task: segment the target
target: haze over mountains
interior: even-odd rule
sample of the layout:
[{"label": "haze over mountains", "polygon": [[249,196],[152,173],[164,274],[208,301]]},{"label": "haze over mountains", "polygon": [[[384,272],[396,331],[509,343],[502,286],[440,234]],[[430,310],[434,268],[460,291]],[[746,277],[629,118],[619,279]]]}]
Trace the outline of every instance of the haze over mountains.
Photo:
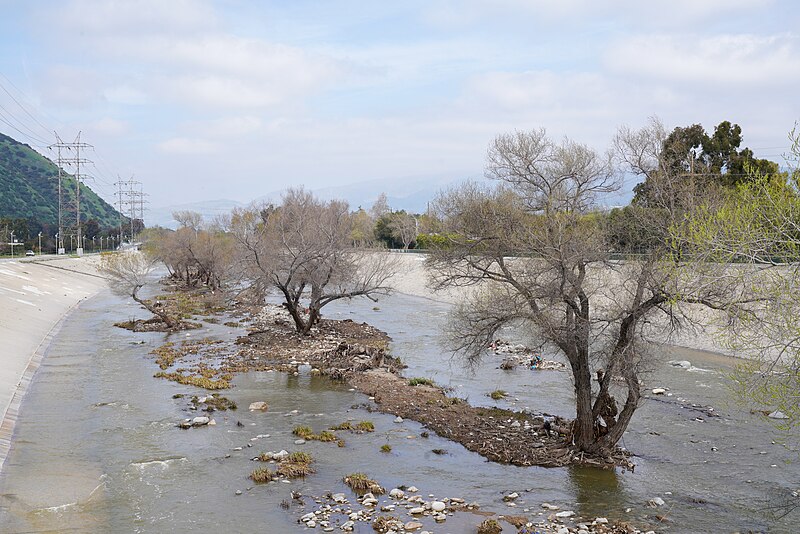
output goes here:
[{"label": "haze over mountains", "polygon": [[[439,191],[468,180],[485,180],[481,175],[464,173],[459,175],[449,174],[411,177],[393,180],[385,180],[379,179],[339,186],[326,187],[312,190],[321,199],[340,199],[348,202],[352,210],[360,208],[369,209],[381,193],[386,193],[390,207],[395,210],[404,210],[415,213],[422,213],[427,209],[428,203],[434,199]],[[174,211],[189,210],[201,213],[207,221],[236,207],[246,206],[246,203],[228,199],[217,199],[206,201],[174,204],[150,209],[144,218],[147,226],[159,226],[174,228],[176,224],[172,217]],[[277,190],[255,198],[253,202],[279,202],[284,190]]]}]

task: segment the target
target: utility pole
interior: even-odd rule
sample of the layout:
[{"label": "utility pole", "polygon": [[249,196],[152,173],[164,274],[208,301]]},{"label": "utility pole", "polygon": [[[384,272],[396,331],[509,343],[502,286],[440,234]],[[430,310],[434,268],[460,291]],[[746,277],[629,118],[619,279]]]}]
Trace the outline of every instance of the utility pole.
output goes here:
[{"label": "utility pole", "polygon": [[[77,135],[75,141],[68,143],[63,141],[55,131],[56,142],[47,148],[56,148],[59,187],[59,227],[57,249],[58,254],[65,254],[64,243],[65,230],[63,220],[63,194],[64,188],[62,187],[63,169],[65,165],[74,167],[75,171],[72,175],[75,181],[75,195],[74,199],[75,219],[76,253],[82,256],[83,250],[80,205],[80,195],[81,183],[85,176],[81,172],[81,165],[91,163],[91,161],[81,157],[81,150],[93,147],[81,141],[81,131]],[[64,151],[71,152],[70,156],[66,156]]]},{"label": "utility pole", "polygon": [[119,227],[119,242],[121,245],[123,237],[122,230],[123,222],[122,220],[123,214],[129,218],[130,230],[130,243],[134,243],[136,231],[136,221],[139,220],[143,221],[144,206],[146,193],[142,192],[142,183],[132,178],[125,180],[119,179],[114,185],[118,187],[117,193],[118,199],[116,202],[120,214]]}]

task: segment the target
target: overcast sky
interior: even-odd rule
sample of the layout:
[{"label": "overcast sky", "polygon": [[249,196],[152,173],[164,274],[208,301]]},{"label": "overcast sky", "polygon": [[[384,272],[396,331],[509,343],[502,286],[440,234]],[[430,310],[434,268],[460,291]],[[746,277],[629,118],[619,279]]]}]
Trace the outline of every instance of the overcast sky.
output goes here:
[{"label": "overcast sky", "polygon": [[84,140],[97,147],[86,156],[96,161],[94,186],[109,199],[115,175],[141,180],[153,206],[222,198],[244,201],[296,183],[313,188],[371,180],[434,175],[479,176],[489,141],[500,132],[541,127],[605,150],[618,125],[642,126],[654,114],[669,127],[699,122],[709,129],[724,119],[741,124],[746,145],[777,162],[788,147],[787,134],[800,117],[800,9],[794,0],[681,0],[659,1],[537,0],[303,1],[194,0],[38,1],[0,0],[0,82],[24,107],[0,89],[0,118],[14,125],[18,132],[0,120],[0,131],[34,145],[45,146],[56,129],[66,140],[82,130]]}]

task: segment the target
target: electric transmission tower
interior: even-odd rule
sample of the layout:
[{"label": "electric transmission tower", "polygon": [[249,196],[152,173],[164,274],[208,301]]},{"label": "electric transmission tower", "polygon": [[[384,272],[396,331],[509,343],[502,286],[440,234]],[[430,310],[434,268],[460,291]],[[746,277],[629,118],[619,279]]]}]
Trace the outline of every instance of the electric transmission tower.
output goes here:
[{"label": "electric transmission tower", "polygon": [[[81,141],[80,131],[73,142],[64,142],[55,131],[56,143],[48,146],[49,150],[56,149],[58,173],[58,227],[57,248],[59,254],[63,254],[65,250],[65,239],[74,235],[77,255],[83,255],[83,239],[80,206],[80,200],[81,184],[86,176],[81,173],[81,165],[91,164],[91,160],[81,157],[81,151],[93,146]],[[65,188],[63,182],[65,175],[65,166],[75,170],[71,174],[75,184],[74,198],[69,202],[64,201]],[[72,209],[74,209],[74,228],[71,222],[64,223],[64,211],[69,210],[67,220],[72,219]],[[71,175],[67,172],[66,177]]]},{"label": "electric transmission tower", "polygon": [[142,190],[142,183],[136,180],[132,177],[128,180],[118,180],[114,185],[118,187],[116,204],[120,213],[119,226],[119,238],[121,244],[123,237],[123,215],[128,217],[130,226],[130,231],[129,242],[133,244],[137,230],[137,221],[143,226],[145,198],[146,194]]}]

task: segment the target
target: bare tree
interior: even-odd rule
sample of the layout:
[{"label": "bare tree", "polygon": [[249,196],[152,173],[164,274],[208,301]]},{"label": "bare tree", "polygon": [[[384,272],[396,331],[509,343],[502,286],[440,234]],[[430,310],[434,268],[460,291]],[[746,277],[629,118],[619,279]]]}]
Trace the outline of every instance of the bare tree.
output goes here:
[{"label": "bare tree", "polygon": [[[598,200],[618,187],[618,174],[613,158],[567,139],[556,145],[541,129],[498,136],[488,150],[486,174],[499,185],[484,188],[471,184],[443,193],[435,203],[450,243],[429,256],[428,262],[434,287],[471,286],[478,288],[456,308],[450,330],[453,347],[474,360],[483,356],[497,331],[507,324],[527,328],[545,344],[564,355],[571,367],[576,401],[576,415],[570,443],[579,451],[606,455],[622,437],[641,399],[639,374],[646,355],[648,334],[643,325],[663,312],[668,319],[660,323],[662,336],[685,315],[682,306],[702,306],[725,311],[745,296],[739,280],[726,281],[713,265],[696,264],[687,269],[665,246],[640,262],[611,262],[606,231],[594,209]],[[621,411],[613,395],[618,387],[625,396]],[[598,387],[592,389],[595,373]]]},{"label": "bare tree", "polygon": [[391,212],[391,210],[388,203],[388,199],[386,193],[381,193],[374,203],[370,210],[370,214],[373,220],[377,220],[387,214]]},{"label": "bare tree", "polygon": [[414,215],[402,211],[392,214],[388,225],[391,232],[394,237],[403,244],[403,250],[408,250],[410,246],[415,240],[418,234],[418,222]]},{"label": "bare tree", "polygon": [[283,297],[284,303],[292,317],[298,332],[308,335],[321,318],[321,308],[337,300],[364,297],[374,300],[377,295],[388,294],[391,290],[387,283],[393,272],[392,260],[386,255],[370,253],[352,246],[350,214],[346,203],[338,201],[322,202],[305,190],[291,189],[286,193],[280,206],[235,211],[231,218],[230,227],[238,242],[240,262],[244,277],[258,294],[263,295],[275,290]]},{"label": "bare tree", "polygon": [[118,294],[130,297],[164,322],[168,328],[173,329],[180,323],[163,309],[137,296],[140,290],[152,281],[151,274],[156,265],[157,260],[152,259],[143,253],[136,251],[128,251],[124,252],[101,255],[99,271],[108,277],[110,289]]}]

